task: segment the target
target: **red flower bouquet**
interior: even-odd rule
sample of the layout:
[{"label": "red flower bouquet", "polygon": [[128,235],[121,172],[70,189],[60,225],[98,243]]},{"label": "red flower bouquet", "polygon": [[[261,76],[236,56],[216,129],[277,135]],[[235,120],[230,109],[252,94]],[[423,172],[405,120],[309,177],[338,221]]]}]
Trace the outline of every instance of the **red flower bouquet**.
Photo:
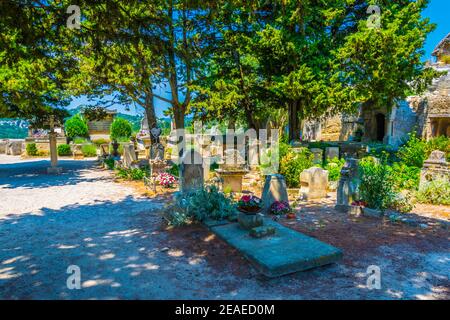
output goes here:
[{"label": "red flower bouquet", "polygon": [[260,212],[262,208],[262,203],[261,199],[255,196],[251,195],[245,195],[240,198],[237,205],[238,209],[238,210],[244,213],[250,214],[254,214]]},{"label": "red flower bouquet", "polygon": [[177,181],[175,177],[168,173],[163,172],[163,173],[158,174],[158,175],[155,180],[157,182],[162,186],[168,188],[173,186],[176,182]]}]

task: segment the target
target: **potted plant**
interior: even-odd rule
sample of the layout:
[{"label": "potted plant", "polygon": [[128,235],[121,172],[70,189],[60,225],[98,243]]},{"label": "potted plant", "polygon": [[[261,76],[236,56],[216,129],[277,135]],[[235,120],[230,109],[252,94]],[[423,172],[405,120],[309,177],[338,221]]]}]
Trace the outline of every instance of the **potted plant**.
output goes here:
[{"label": "potted plant", "polygon": [[251,215],[257,214],[257,213],[261,212],[262,208],[262,203],[261,199],[255,196],[251,195],[245,195],[240,198],[240,199],[237,206],[239,211],[246,214]]},{"label": "potted plant", "polygon": [[241,227],[247,230],[251,230],[253,228],[258,227],[263,225],[263,216],[260,212],[262,211],[262,203],[261,199],[255,196],[251,195],[245,195],[240,198],[237,204],[237,208],[240,212],[238,215],[238,222]]}]

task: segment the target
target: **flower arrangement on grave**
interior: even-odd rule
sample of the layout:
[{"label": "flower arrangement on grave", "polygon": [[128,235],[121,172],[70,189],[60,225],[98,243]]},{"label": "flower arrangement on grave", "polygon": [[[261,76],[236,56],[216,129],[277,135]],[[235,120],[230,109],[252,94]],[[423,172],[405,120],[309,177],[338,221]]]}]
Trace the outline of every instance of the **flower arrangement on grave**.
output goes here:
[{"label": "flower arrangement on grave", "polygon": [[271,205],[270,209],[270,213],[277,216],[282,215],[287,215],[292,213],[292,209],[287,201],[276,201]]},{"label": "flower arrangement on grave", "polygon": [[251,195],[245,195],[240,198],[240,199],[237,204],[237,206],[238,210],[244,213],[249,214],[255,214],[261,211],[262,209],[262,203],[261,199],[255,196]]},{"label": "flower arrangement on grave", "polygon": [[156,182],[160,185],[164,187],[169,188],[173,186],[176,182],[177,181],[175,177],[172,175],[166,172],[161,172],[163,173],[159,173],[155,179]]}]

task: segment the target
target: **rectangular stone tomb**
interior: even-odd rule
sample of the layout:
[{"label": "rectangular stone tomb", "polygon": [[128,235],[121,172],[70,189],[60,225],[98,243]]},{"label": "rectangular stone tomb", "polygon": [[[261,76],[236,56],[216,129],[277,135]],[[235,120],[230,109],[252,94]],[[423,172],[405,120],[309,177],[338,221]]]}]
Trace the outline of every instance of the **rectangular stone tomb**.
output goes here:
[{"label": "rectangular stone tomb", "polygon": [[250,236],[248,231],[241,229],[237,223],[212,227],[211,229],[216,235],[235,248],[254,264],[258,270],[266,276],[271,277],[277,277],[333,263],[339,260],[343,254],[341,250],[325,243],[283,226],[278,223],[268,219],[264,219],[264,226],[275,227],[275,235],[264,238],[257,239]]}]

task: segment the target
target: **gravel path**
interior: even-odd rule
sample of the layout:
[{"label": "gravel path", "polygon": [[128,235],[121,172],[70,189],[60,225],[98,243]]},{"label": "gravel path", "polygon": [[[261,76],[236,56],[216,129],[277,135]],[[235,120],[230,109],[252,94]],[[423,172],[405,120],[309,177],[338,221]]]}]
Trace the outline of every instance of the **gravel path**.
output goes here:
[{"label": "gravel path", "polygon": [[[109,172],[96,168],[93,161],[59,161],[65,172],[58,177],[44,174],[49,163],[46,159],[21,160],[17,157],[0,155],[0,299],[399,299],[438,299],[448,298],[450,256],[447,242],[435,247],[420,249],[407,243],[381,246],[368,253],[363,252],[353,260],[272,280],[264,279],[234,250],[199,226],[192,226],[175,230],[167,230],[157,212],[164,204],[163,200],[151,199],[138,195],[133,188],[114,182]],[[366,269],[371,263],[382,267],[382,290],[368,290],[366,286]],[[79,266],[81,273],[81,290],[67,289],[67,268],[71,265]],[[403,269],[402,258],[410,264],[407,270]]]}]

